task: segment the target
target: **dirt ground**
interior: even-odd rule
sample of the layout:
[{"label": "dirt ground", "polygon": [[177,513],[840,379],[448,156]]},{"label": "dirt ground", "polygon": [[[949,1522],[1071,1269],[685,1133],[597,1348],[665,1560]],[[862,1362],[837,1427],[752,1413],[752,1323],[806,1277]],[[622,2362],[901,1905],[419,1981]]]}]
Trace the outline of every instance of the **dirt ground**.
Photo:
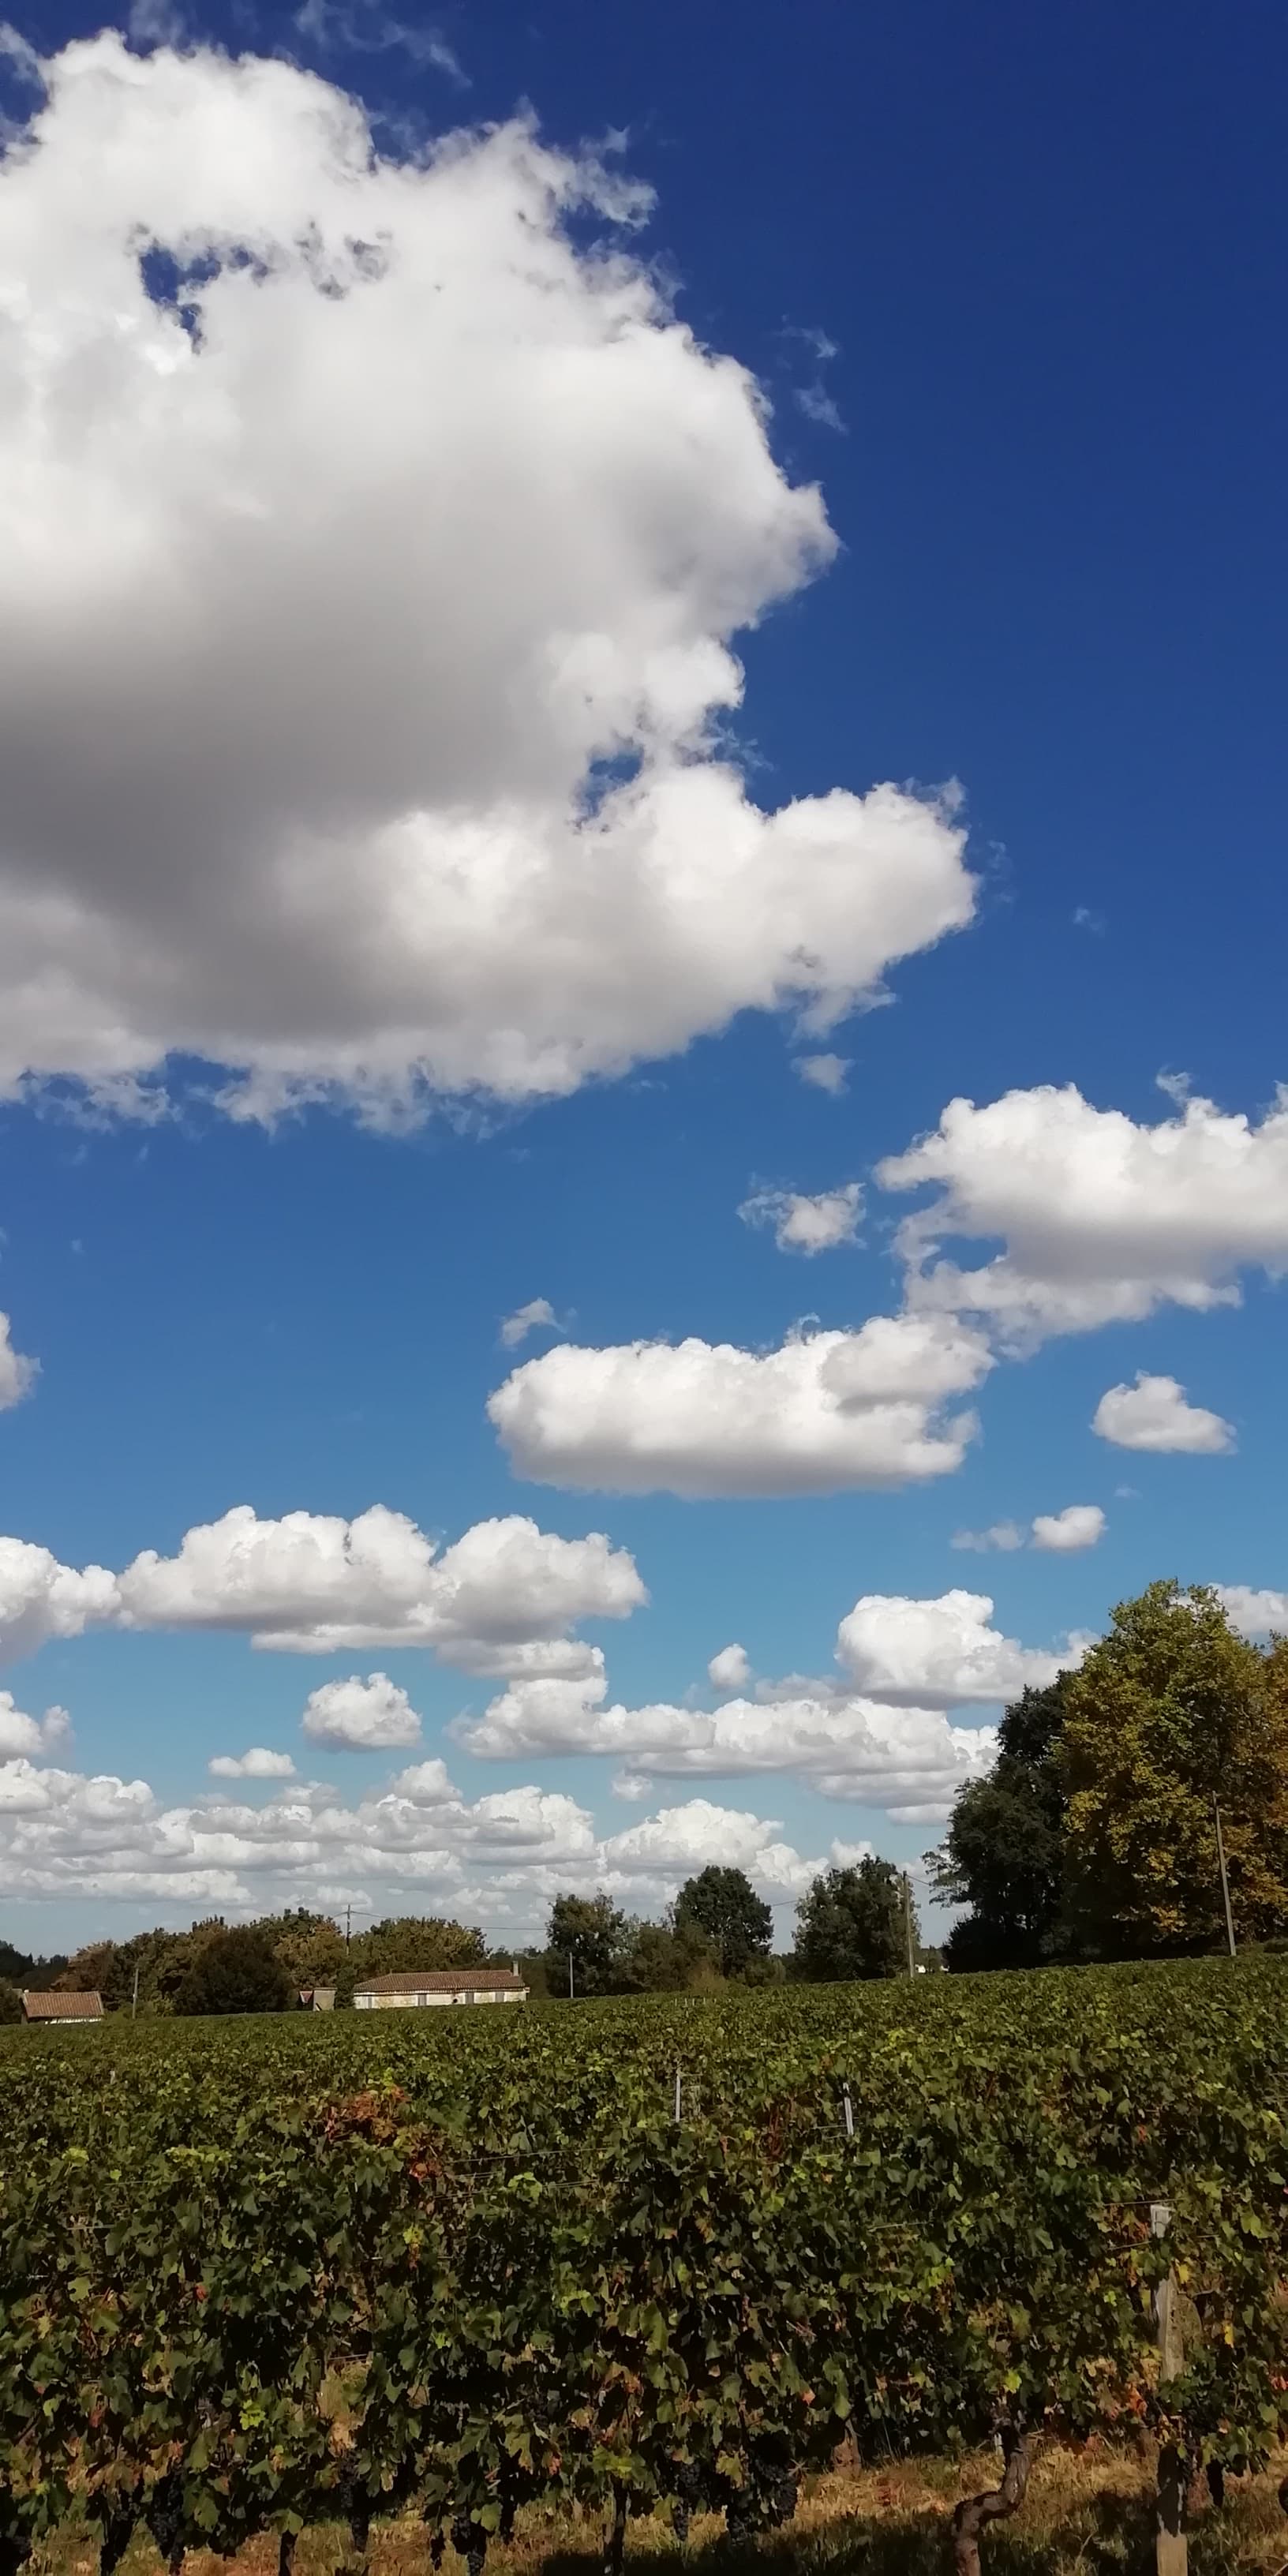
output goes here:
[{"label": "dirt ground", "polygon": [[[960,2497],[997,2484],[998,2465],[992,2454],[972,2459],[891,2464],[887,2469],[840,2470],[808,2481],[792,2525],[751,2545],[728,2543],[720,2520],[695,2517],[688,2545],[681,2551],[665,2526],[645,2519],[630,2524],[626,2557],[627,2576],[668,2576],[658,2561],[670,2559],[714,2576],[828,2576],[944,2576],[951,2563],[949,2516]],[[1015,2519],[990,2526],[982,2541],[985,2576],[1150,2576],[1154,2561],[1152,2467],[1096,2444],[1077,2452],[1051,2444],[1037,2453],[1025,2503]],[[1288,2576],[1288,2522],[1276,2494],[1288,2461],[1259,2479],[1229,2480],[1222,2510],[1206,2505],[1194,2515],[1189,2535],[1191,2576]],[[528,2514],[508,2547],[492,2544],[487,2576],[602,2576],[604,2533],[598,2520]],[[432,2576],[426,2538],[419,2523],[409,2520],[374,2527],[366,2563],[368,2576]],[[32,2576],[97,2576],[97,2556],[80,2532],[69,2531],[32,2561]],[[301,2536],[296,2559],[297,2576],[334,2576],[346,2559],[346,2535],[320,2527]],[[247,2548],[236,2563],[239,2576],[277,2576],[276,2544],[266,2539]],[[158,2560],[150,2540],[140,2536],[123,2561],[123,2576],[156,2576]],[[196,2554],[186,2562],[185,2576],[224,2576],[227,2562]],[[465,2576],[450,2549],[443,2559],[443,2576]]]}]

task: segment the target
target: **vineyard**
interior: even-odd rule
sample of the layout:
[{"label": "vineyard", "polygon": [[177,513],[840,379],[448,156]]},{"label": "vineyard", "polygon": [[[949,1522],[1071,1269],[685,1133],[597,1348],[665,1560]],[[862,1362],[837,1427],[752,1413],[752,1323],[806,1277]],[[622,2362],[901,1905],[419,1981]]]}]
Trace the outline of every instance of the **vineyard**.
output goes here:
[{"label": "vineyard", "polygon": [[[279,2534],[284,2569],[306,2525],[346,2524],[360,2550],[373,2517],[417,2513],[436,2553],[450,2539],[478,2576],[490,2540],[528,2503],[601,2509],[618,2552],[628,2514],[655,2514],[683,2539],[692,2512],[718,2507],[734,2532],[776,2525],[792,2514],[799,2478],[852,2433],[862,2457],[946,2450],[1003,2432],[1009,2450],[1038,2431],[1160,2441],[1184,2470],[1258,2467],[1288,2431],[1288,1965],[1267,1959],[477,2014],[314,2017],[0,2033],[0,2569],[76,2513],[97,2527],[106,2572],[144,2524],[172,2567],[193,2546],[230,2552],[265,2529]],[[1169,2272],[1183,2316],[1177,2357],[1163,2378],[1153,2292]]]}]

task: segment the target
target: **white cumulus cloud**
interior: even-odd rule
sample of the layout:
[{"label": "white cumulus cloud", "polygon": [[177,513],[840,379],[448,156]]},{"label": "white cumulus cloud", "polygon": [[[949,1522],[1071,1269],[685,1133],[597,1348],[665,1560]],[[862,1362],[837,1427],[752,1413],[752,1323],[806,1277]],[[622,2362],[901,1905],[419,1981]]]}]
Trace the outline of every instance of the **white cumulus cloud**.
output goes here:
[{"label": "white cumulus cloud", "polygon": [[1016,1697],[1026,1686],[1044,1687],[1061,1668],[1080,1661],[1082,1641],[1073,1641],[1064,1655],[1023,1647],[991,1626],[994,1604],[989,1596],[953,1589],[934,1599],[865,1594],[841,1622],[836,1645],[839,1659],[857,1689],[878,1700],[924,1707],[1003,1701]]},{"label": "white cumulus cloud", "polygon": [[242,1756],[223,1755],[212,1757],[207,1765],[210,1776],[219,1779],[261,1779],[294,1777],[296,1767],[291,1755],[257,1746],[249,1748]]},{"label": "white cumulus cloud", "polygon": [[37,1720],[18,1708],[11,1693],[0,1690],[0,1761],[19,1756],[34,1756],[51,1751],[66,1741],[70,1730],[70,1722],[66,1710],[56,1705],[51,1707]]},{"label": "white cumulus cloud", "polygon": [[1100,1506],[1074,1504],[1055,1514],[1036,1516],[1032,1524],[1032,1544],[1038,1550],[1050,1552],[1078,1552],[1095,1546],[1103,1535],[1106,1524],[1106,1515]]},{"label": "white cumulus cloud", "polygon": [[620,1761],[619,1794],[643,1795],[657,1778],[727,1778],[765,1774],[792,1775],[826,1795],[884,1808],[895,1821],[938,1821],[947,1811],[957,1788],[989,1767],[996,1748],[993,1728],[952,1726],[940,1708],[890,1707],[828,1683],[775,1685],[769,1699],[732,1698],[713,1712],[667,1703],[604,1706],[603,1681],[593,1685],[514,1684],[476,1720],[462,1722],[456,1731],[464,1748],[478,1758],[508,1760],[576,1755],[604,1755]]},{"label": "white cumulus cloud", "polygon": [[1171,1376],[1138,1373],[1133,1385],[1119,1384],[1105,1391],[1096,1409],[1091,1428],[1101,1437],[1116,1446],[1143,1452],[1217,1454],[1233,1450],[1236,1440],[1232,1426],[1213,1411],[1190,1404],[1181,1385]]},{"label": "white cumulus cloud", "polygon": [[600,1838],[588,1813],[569,1795],[526,1784],[466,1800],[437,1759],[419,1763],[352,1805],[327,1783],[286,1782],[259,1805],[212,1793],[198,1802],[165,1807],[145,1780],[79,1774],[18,1756],[0,1759],[0,1871],[8,1894],[23,1899],[148,1901],[177,1908],[275,1910],[282,1905],[355,1902],[379,1911],[445,1911],[480,1925],[495,1939],[541,1939],[548,1900],[560,1889],[609,1885],[636,1904],[664,1904],[685,1875],[713,1860],[745,1866],[770,1899],[791,1896],[822,1866],[781,1841],[777,1823],[700,1798],[647,1819],[627,1834]]},{"label": "white cumulus cloud", "polygon": [[1279,1590],[1233,1585],[1220,1585],[1215,1588],[1232,1622],[1242,1633],[1251,1638],[1262,1638],[1274,1633],[1288,1633],[1288,1593]]},{"label": "white cumulus cloud", "polygon": [[954,1550],[978,1552],[1013,1552],[1025,1546],[1025,1532],[1015,1521],[1003,1521],[991,1525],[980,1531],[961,1529],[953,1534],[949,1544]]},{"label": "white cumulus cloud", "polygon": [[16,1351],[12,1344],[10,1318],[0,1312],[0,1410],[8,1409],[20,1402],[32,1390],[38,1371],[38,1363]]},{"label": "white cumulus cloud", "polygon": [[[1240,1302],[1239,1270],[1256,1266],[1276,1277],[1288,1264],[1288,1094],[1258,1121],[1221,1111],[1203,1098],[1184,1098],[1156,1125],[1135,1122],[1122,1111],[1096,1109],[1073,1085],[1013,1091],[982,1107],[964,1098],[949,1103],[935,1132],[877,1166],[880,1186],[897,1192],[935,1183],[940,1195],[899,1230],[902,1247],[915,1266],[911,1292],[918,1302],[987,1317],[1003,1339],[1022,1344],[1048,1334],[1142,1319],[1167,1302],[1198,1310]],[[936,1257],[944,1235],[1002,1241],[1002,1253],[971,1271]]]},{"label": "white cumulus cloud", "polygon": [[752,1680],[752,1668],[749,1656],[741,1644],[735,1642],[718,1651],[709,1661],[707,1669],[709,1682],[720,1692],[731,1692],[744,1689]]},{"label": "white cumulus cloud", "polygon": [[116,1579],[109,1570],[95,1565],[79,1570],[63,1565],[47,1547],[0,1535],[0,1652],[7,1660],[30,1653],[51,1638],[64,1639],[78,1636],[88,1627],[114,1620],[119,1606]]},{"label": "white cumulus cloud", "polygon": [[382,1673],[374,1673],[365,1681],[356,1676],[323,1684],[309,1695],[301,1722],[304,1735],[313,1743],[332,1749],[364,1750],[408,1746],[419,1739],[421,1721],[404,1691]]},{"label": "white cumulus cloud", "polygon": [[992,1362],[985,1342],[948,1316],[871,1318],[859,1331],[801,1333],[767,1354],[692,1338],[677,1346],[649,1341],[601,1349],[564,1345],[523,1364],[491,1396],[487,1409],[517,1472],[538,1482],[625,1492],[669,1491],[688,1496],[788,1494],[917,1483],[958,1468],[977,1426],[972,1413],[942,1414],[946,1398],[974,1387]]},{"label": "white cumulus cloud", "polygon": [[810,1255],[858,1241],[858,1228],[863,1202],[859,1183],[847,1183],[825,1193],[810,1195],[766,1188],[755,1190],[739,1208],[739,1217],[752,1226],[772,1226],[778,1249]]},{"label": "white cumulus cloud", "polygon": [[77,1636],[88,1626],[230,1630],[248,1633],[258,1647],[305,1652],[357,1650],[389,1644],[430,1648],[446,1662],[486,1674],[541,1670],[576,1673],[594,1668],[594,1651],[566,1632],[583,1618],[623,1618],[648,1599],[633,1559],[598,1533],[567,1541],[516,1515],[476,1524],[442,1552],[410,1519],[379,1504],[352,1519],[301,1512],[262,1520],[248,1504],[187,1532],[175,1557],[146,1550],[118,1575],[95,1565],[79,1571],[60,1564],[48,1549],[0,1537],[0,1651],[10,1656],[31,1652],[48,1638]]},{"label": "white cumulus cloud", "polygon": [[11,302],[0,367],[0,765],[0,1086],[32,1074],[80,1076],[118,1102],[178,1051],[231,1070],[218,1098],[243,1117],[339,1095],[375,1118],[413,1115],[428,1091],[548,1097],[683,1047],[745,1010],[788,1011],[818,1037],[905,957],[968,923],[976,901],[954,799],[836,789],[763,812],[722,744],[744,683],[732,641],[828,561],[835,545],[817,489],[791,485],[773,457],[760,387],[676,318],[654,260],[635,247],[647,193],[512,120],[401,162],[383,157],[356,102],[288,61],[160,47],[143,59],[109,30],[47,64],[48,99],[0,166],[0,228],[24,292]]}]

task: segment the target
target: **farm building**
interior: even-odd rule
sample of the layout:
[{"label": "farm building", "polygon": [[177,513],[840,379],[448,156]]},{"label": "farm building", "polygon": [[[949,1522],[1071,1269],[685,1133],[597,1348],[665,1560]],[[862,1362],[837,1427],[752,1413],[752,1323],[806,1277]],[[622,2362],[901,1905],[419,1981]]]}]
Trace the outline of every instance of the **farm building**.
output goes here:
[{"label": "farm building", "polygon": [[72,2023],[77,2024],[100,2021],[103,2016],[101,1997],[97,1992],[50,1992],[22,1990],[23,2019],[28,2023]]},{"label": "farm building", "polygon": [[299,2002],[302,2009],[313,2011],[330,2011],[334,2009],[335,2001],[335,1987],[318,1986],[299,1990]]},{"label": "farm building", "polygon": [[515,1965],[510,1968],[461,1968],[375,1976],[355,1986],[354,2007],[364,2009],[517,2003],[525,2002],[528,1991]]}]

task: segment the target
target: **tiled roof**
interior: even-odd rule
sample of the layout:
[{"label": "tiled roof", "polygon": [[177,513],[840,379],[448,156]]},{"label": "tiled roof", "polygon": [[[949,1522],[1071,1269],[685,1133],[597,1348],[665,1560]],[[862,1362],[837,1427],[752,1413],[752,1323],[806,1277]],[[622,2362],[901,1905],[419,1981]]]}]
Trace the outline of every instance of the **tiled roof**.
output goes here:
[{"label": "tiled roof", "polygon": [[525,1981],[510,1969],[462,1967],[452,1969],[381,1975],[360,1981],[355,1991],[379,1996],[431,1992],[478,1992],[498,1990],[518,1991]]},{"label": "tiled roof", "polygon": [[22,1994],[25,2016],[29,2021],[46,2020],[98,2019],[102,2017],[102,2002],[98,1992],[39,1992],[27,1990]]}]

